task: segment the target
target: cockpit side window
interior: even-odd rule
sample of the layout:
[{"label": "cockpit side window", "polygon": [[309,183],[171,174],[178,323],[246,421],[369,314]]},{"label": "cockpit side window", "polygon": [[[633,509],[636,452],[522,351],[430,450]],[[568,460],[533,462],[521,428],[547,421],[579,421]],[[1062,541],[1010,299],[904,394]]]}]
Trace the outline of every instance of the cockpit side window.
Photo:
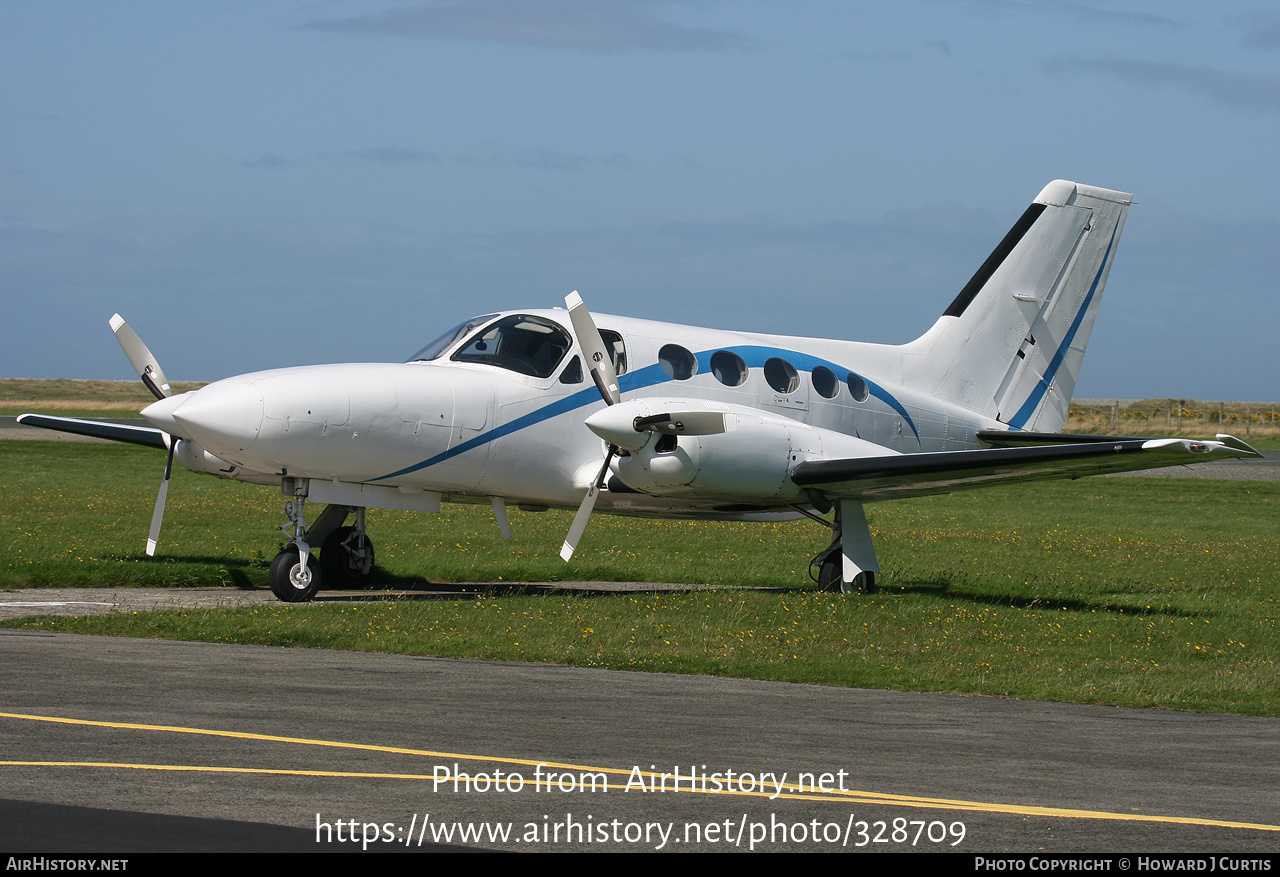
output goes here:
[{"label": "cockpit side window", "polygon": [[484,324],[494,319],[497,315],[492,314],[476,317],[459,324],[448,331],[409,358],[408,362],[423,361],[430,361],[436,359],[456,341],[463,336],[469,334]]},{"label": "cockpit side window", "polygon": [[563,384],[575,384],[582,383],[584,379],[581,358],[575,355],[567,366],[562,371],[558,381]]},{"label": "cockpit side window", "polygon": [[570,335],[557,323],[527,315],[514,315],[503,318],[475,335],[450,357],[454,361],[493,365],[522,374],[542,378],[550,377],[572,345]]},{"label": "cockpit side window", "polygon": [[620,333],[610,330],[598,330],[617,375],[621,375],[627,372],[627,359],[624,341]]}]

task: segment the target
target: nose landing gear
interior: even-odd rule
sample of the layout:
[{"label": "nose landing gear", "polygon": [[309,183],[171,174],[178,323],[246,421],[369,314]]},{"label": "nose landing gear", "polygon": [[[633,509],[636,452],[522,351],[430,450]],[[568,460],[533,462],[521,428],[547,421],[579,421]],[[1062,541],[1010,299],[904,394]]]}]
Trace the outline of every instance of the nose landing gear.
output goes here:
[{"label": "nose landing gear", "polygon": [[[279,528],[290,536],[290,541],[272,561],[269,571],[269,584],[276,597],[285,602],[305,602],[311,600],[324,582],[329,587],[353,585],[370,576],[375,566],[375,553],[365,528],[365,508],[330,504],[313,524],[308,527],[305,517],[305,496],[299,493],[285,503],[285,512],[290,521]],[[315,558],[310,546],[315,540],[321,543],[320,558]],[[356,516],[355,526],[345,526],[345,521],[353,511]]]},{"label": "nose landing gear", "polygon": [[305,518],[305,497],[300,490],[296,496],[285,503],[285,513],[290,522],[278,528],[287,533],[292,530],[291,542],[273,559],[269,571],[269,582],[272,592],[281,600],[287,602],[308,602],[319,589],[321,578],[319,566],[312,558],[309,543],[305,540],[308,529]]}]

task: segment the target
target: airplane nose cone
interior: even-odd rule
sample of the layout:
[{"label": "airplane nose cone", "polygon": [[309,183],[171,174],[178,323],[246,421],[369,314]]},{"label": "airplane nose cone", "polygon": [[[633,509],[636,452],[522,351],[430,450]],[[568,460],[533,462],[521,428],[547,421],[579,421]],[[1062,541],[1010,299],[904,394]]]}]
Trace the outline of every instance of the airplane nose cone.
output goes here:
[{"label": "airplane nose cone", "polygon": [[[143,416],[160,428],[168,429],[156,421],[168,418],[178,426],[177,434],[187,437],[216,455],[225,457],[237,454],[248,448],[258,436],[261,428],[264,410],[262,394],[255,385],[240,380],[230,379],[214,383],[184,396],[181,404],[171,407],[161,407],[179,397],[157,402],[143,411]],[[154,417],[151,411],[158,408]]]}]

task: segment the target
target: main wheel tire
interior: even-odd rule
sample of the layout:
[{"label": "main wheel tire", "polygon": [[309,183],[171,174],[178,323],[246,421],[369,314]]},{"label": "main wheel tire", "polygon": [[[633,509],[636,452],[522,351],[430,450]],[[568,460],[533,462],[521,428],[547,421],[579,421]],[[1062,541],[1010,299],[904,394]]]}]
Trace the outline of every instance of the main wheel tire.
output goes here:
[{"label": "main wheel tire", "polygon": [[871,571],[864,571],[856,576],[854,580],[848,587],[850,592],[856,592],[865,595],[874,593],[876,589],[875,580],[875,573]]},{"label": "main wheel tire", "polygon": [[306,570],[301,566],[299,549],[291,544],[278,554],[272,561],[269,572],[269,581],[271,589],[277,598],[285,602],[305,602],[311,600],[320,587],[321,577],[320,566],[314,555],[310,555]]},{"label": "main wheel tire", "polygon": [[875,573],[871,571],[864,571],[855,576],[853,582],[847,583],[843,582],[843,556],[838,552],[834,552],[824,560],[819,568],[818,579],[819,586],[826,591],[841,593],[850,593],[871,594],[875,592]]},{"label": "main wheel tire", "polygon": [[332,587],[339,584],[358,584],[368,577],[373,571],[376,559],[373,545],[367,534],[364,538],[364,546],[354,550],[347,544],[355,532],[354,528],[345,526],[334,529],[324,540],[319,554],[325,580]]},{"label": "main wheel tire", "polygon": [[818,585],[824,591],[842,593],[842,556],[836,551],[821,562],[818,574]]}]

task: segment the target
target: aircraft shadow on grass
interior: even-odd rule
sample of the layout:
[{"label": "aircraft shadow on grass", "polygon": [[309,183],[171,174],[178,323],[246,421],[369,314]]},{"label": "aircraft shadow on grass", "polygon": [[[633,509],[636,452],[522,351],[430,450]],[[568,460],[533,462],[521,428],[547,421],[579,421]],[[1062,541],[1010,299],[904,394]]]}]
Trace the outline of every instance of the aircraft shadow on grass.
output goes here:
[{"label": "aircraft shadow on grass", "polygon": [[975,605],[994,606],[1025,610],[1085,612],[1095,612],[1126,616],[1154,615],[1185,618],[1216,617],[1219,613],[1204,611],[1187,611],[1168,606],[1152,606],[1146,602],[1138,603],[1119,602],[1113,599],[1103,600],[1060,596],[1048,597],[1028,597],[1021,595],[966,592],[947,580],[934,578],[926,580],[907,580],[899,586],[902,592],[945,596],[949,600]]}]

